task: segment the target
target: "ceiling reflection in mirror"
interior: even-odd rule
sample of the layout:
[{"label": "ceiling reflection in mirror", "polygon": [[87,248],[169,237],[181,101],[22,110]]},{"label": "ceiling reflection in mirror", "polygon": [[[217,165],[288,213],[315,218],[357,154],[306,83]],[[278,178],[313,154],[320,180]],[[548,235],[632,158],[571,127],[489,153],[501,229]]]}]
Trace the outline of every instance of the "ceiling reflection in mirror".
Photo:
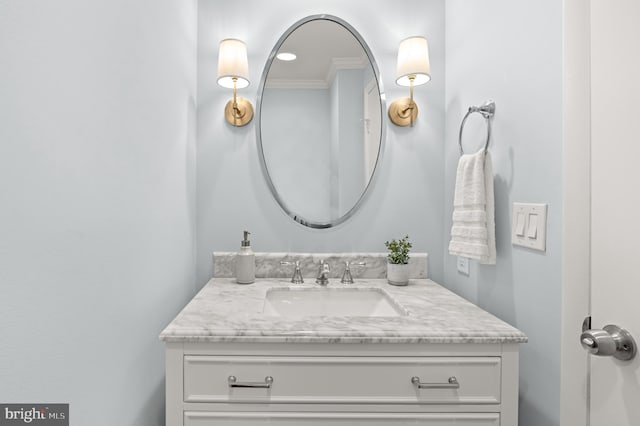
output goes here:
[{"label": "ceiling reflection in mirror", "polygon": [[[383,139],[382,113],[384,109],[378,69],[365,42],[355,30],[341,19],[326,15],[307,17],[293,25],[280,39],[269,56],[260,84],[258,104],[258,142],[264,175],[275,198],[286,213],[298,223],[315,228],[327,228],[343,222],[351,216],[363,202],[379,161]],[[283,53],[293,54],[286,60],[277,59],[277,55]]]}]

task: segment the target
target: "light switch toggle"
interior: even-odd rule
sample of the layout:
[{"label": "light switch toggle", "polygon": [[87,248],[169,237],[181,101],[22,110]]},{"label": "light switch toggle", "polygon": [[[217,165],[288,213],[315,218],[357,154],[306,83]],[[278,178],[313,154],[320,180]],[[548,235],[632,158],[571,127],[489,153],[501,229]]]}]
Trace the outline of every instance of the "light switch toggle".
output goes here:
[{"label": "light switch toggle", "polygon": [[527,233],[527,237],[531,239],[535,239],[537,238],[538,216],[537,214],[529,214],[529,225]]},{"label": "light switch toggle", "polygon": [[519,212],[517,213],[516,222],[516,235],[522,237],[524,236],[525,232],[525,216],[523,213]]}]

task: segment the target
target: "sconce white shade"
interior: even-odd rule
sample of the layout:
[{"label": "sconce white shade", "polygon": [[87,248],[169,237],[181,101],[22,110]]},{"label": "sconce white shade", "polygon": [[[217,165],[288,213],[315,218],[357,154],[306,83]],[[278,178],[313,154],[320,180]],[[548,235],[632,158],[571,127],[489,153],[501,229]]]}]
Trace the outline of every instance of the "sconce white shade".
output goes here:
[{"label": "sconce white shade", "polygon": [[244,88],[249,85],[248,72],[248,68],[247,49],[245,43],[240,40],[234,39],[225,39],[220,42],[218,60],[218,78],[217,83],[221,86],[227,88],[234,88],[233,78],[237,78],[236,85],[237,88]]},{"label": "sconce white shade", "polygon": [[415,86],[427,83],[431,79],[428,43],[425,37],[415,36],[403,40],[399,45],[397,63],[396,83],[401,86],[410,86],[410,80],[409,76],[416,76],[412,84]]}]

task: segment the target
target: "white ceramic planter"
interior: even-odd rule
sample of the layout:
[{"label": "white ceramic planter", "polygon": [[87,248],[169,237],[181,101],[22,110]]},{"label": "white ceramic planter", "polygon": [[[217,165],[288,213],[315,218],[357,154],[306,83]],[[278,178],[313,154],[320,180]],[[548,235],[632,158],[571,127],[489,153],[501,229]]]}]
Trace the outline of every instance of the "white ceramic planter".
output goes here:
[{"label": "white ceramic planter", "polygon": [[393,285],[402,286],[407,285],[409,280],[409,264],[397,264],[387,263],[387,277],[388,283]]}]

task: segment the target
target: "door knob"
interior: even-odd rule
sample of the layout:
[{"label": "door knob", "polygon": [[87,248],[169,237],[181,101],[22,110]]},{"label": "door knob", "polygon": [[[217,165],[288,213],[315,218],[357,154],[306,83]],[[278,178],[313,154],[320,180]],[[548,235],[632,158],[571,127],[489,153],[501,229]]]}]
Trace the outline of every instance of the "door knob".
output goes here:
[{"label": "door knob", "polygon": [[636,345],[634,339],[628,331],[615,325],[607,325],[601,330],[588,329],[583,331],[580,337],[580,341],[583,347],[591,354],[601,356],[612,356],[620,360],[632,360],[636,353]]}]

